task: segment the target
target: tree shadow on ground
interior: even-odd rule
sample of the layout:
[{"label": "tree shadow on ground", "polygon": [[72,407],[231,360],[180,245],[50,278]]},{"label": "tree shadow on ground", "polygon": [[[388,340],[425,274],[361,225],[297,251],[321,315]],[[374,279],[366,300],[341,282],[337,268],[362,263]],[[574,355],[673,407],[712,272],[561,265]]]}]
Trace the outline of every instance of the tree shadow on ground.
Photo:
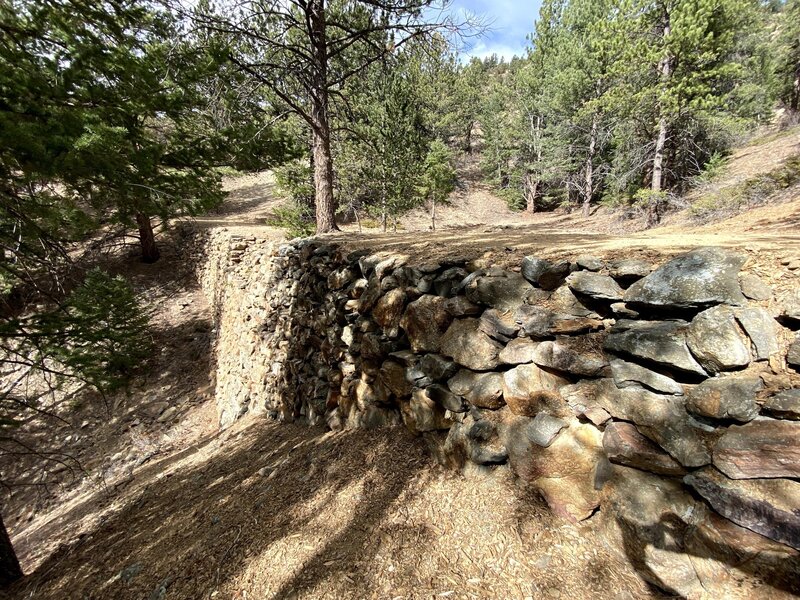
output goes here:
[{"label": "tree shadow on ground", "polygon": [[[229,432],[194,450],[174,464],[158,463],[135,474],[139,484],[131,489],[122,508],[51,555],[36,571],[24,579],[13,590],[16,597],[58,598],[73,597],[147,598],[162,585],[172,598],[198,598],[224,586],[249,561],[284,539],[321,526],[314,521],[323,507],[341,494],[352,494],[351,518],[295,573],[278,587],[273,598],[308,589],[376,549],[369,538],[415,474],[427,463],[421,443],[406,434],[358,431],[330,433],[303,425],[278,424],[258,419],[234,435]],[[418,460],[394,461],[398,455],[419,456]]]}]

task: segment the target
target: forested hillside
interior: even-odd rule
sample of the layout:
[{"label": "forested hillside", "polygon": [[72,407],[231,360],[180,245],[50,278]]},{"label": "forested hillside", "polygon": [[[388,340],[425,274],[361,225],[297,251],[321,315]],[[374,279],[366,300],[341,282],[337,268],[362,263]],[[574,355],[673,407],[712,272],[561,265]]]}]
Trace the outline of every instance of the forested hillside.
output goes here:
[{"label": "forested hillside", "polygon": [[[400,311],[419,296],[453,294],[527,251],[545,246],[563,264],[566,246],[601,251],[608,266],[631,246],[595,237],[583,247],[578,234],[596,235],[598,217],[626,221],[614,233],[668,225],[660,244],[675,253],[686,222],[706,224],[759,208],[720,243],[729,247],[745,231],[760,272],[781,291],[791,291],[799,256],[775,254],[774,247],[787,243],[798,218],[791,211],[768,213],[780,202],[796,202],[800,174],[800,0],[543,0],[523,53],[510,59],[472,56],[476,42],[495,28],[491,15],[474,14],[443,0],[0,0],[0,483],[7,489],[1,515],[13,512],[15,526],[84,485],[106,486],[103,460],[132,454],[115,443],[136,444],[130,422],[141,406],[158,407],[147,423],[154,439],[179,416],[163,398],[175,379],[183,395],[206,400],[206,363],[226,361],[213,353],[219,317],[195,289],[194,274],[208,268],[195,250],[196,233],[228,231],[230,256],[214,268],[239,273],[239,260],[259,237],[324,239],[355,252],[399,250],[421,262],[415,280],[367,283],[378,267],[352,260],[366,277],[334,290],[343,304],[388,291],[364,287],[403,285],[416,291],[393,294]],[[9,586],[24,576],[7,529],[0,518],[0,585]],[[304,364],[329,349],[325,333],[291,356]],[[300,269],[334,252],[297,242]],[[376,357],[406,334],[382,323]],[[347,318],[374,334],[370,306]],[[104,439],[92,456],[88,432]],[[767,264],[784,261],[773,281]],[[503,228],[520,222],[528,228],[505,234]],[[319,368],[340,368],[340,355]],[[288,272],[285,282],[311,278]],[[712,240],[720,229],[696,235]],[[278,334],[258,329],[259,340]],[[655,249],[641,255],[656,263]],[[598,311],[598,324],[611,314]]]}]

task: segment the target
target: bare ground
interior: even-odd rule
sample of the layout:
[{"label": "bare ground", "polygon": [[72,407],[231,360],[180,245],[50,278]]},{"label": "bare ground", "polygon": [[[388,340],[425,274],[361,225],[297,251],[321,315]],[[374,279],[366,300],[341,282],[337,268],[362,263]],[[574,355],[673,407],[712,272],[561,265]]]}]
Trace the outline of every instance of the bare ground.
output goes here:
[{"label": "bare ground", "polygon": [[[4,476],[39,469],[48,485],[13,489],[3,497],[3,515],[28,576],[10,591],[10,598],[546,598],[657,598],[628,559],[612,551],[598,531],[595,518],[577,526],[552,517],[541,502],[499,470],[493,475],[458,475],[440,470],[427,455],[421,441],[403,435],[356,431],[333,434],[300,425],[280,425],[252,417],[221,433],[215,430],[210,310],[178,252],[180,241],[165,245],[164,260],[147,266],[123,256],[112,266],[133,276],[135,285],[157,308],[154,335],[159,352],[149,370],[128,392],[108,399],[111,410],[97,396],[81,396],[68,422],[55,429],[32,429],[30,437],[76,459],[74,470],[32,460],[1,464]],[[571,215],[535,215],[521,219],[481,185],[463,188],[450,213],[442,212],[443,231],[424,233],[426,215],[417,215],[419,230],[415,235],[347,232],[330,237],[350,247],[403,253],[422,261],[460,254],[489,264],[516,265],[525,253],[556,257],[590,254],[606,258],[640,256],[656,261],[690,247],[710,244],[737,247],[751,255],[747,267],[780,289],[798,285],[798,275],[791,262],[800,259],[800,197],[794,192],[782,204],[762,207],[728,221],[697,228],[675,224],[660,230],[616,236],[605,232],[614,219],[600,210],[587,223]],[[276,205],[270,176],[263,174],[232,180],[230,201],[217,213],[196,221],[200,227],[224,227],[250,235],[281,236],[263,222]],[[741,598],[773,593],[756,577],[744,585]],[[161,421],[164,405],[175,410]]]}]

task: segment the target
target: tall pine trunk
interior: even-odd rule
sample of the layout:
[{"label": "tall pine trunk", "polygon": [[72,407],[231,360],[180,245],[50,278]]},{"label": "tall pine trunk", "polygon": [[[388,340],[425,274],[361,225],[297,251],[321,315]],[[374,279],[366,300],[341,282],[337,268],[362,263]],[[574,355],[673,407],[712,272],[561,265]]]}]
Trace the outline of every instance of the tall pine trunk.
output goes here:
[{"label": "tall pine trunk", "polygon": [[596,153],[598,120],[598,116],[595,114],[592,119],[592,124],[590,134],[585,172],[583,209],[582,213],[585,218],[590,216],[590,205],[593,194],[594,186],[593,172],[594,158]]},{"label": "tall pine trunk", "polygon": [[527,172],[524,177],[524,192],[526,204],[526,211],[530,213],[535,213],[536,209],[536,203],[538,192],[539,182],[533,178],[533,173]]},{"label": "tall pine trunk", "polygon": [[792,110],[796,112],[800,110],[800,63],[797,63],[795,71],[795,76],[793,84],[793,91],[791,99],[791,106]]},{"label": "tall pine trunk", "polygon": [[[663,186],[664,154],[668,131],[668,125],[663,105],[659,107],[660,113],[653,162],[651,189],[654,192],[660,192]],[[672,59],[667,49],[660,62],[659,67],[660,74],[663,86],[667,84],[671,76],[672,64]],[[669,37],[671,31],[670,18],[668,12],[665,16],[663,35],[663,39]]]},{"label": "tall pine trunk", "polygon": [[331,149],[329,114],[329,102],[327,72],[327,53],[326,20],[324,0],[309,0],[307,12],[311,26],[310,32],[313,58],[311,100],[312,139],[317,234],[338,230],[335,219],[335,204],[333,192],[333,161]]},{"label": "tall pine trunk", "polygon": [[142,254],[142,260],[147,263],[153,263],[159,260],[160,256],[160,252],[157,247],[150,217],[142,213],[136,212],[136,219],[139,233],[140,243]]},{"label": "tall pine trunk", "polygon": [[1,516],[0,517],[0,587],[6,587],[12,583],[23,577],[23,573]]}]

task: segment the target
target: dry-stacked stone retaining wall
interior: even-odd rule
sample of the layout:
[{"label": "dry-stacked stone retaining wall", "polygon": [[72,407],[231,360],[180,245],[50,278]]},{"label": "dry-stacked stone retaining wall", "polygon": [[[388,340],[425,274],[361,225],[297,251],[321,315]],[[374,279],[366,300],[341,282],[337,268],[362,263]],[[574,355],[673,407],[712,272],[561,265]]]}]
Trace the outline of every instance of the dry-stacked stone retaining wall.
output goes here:
[{"label": "dry-stacked stone retaining wall", "polygon": [[222,427],[249,411],[288,421],[301,418],[331,428],[404,428],[426,438],[440,462],[454,467],[493,468],[506,464],[522,481],[535,487],[556,514],[577,522],[597,515],[608,535],[654,584],[674,594],[693,597],[734,592],[743,573],[767,579],[770,589],[800,592],[800,347],[800,289],[776,298],[768,285],[745,270],[746,256],[730,250],[704,247],[655,266],[633,258],[612,263],[586,256],[558,263],[527,256],[516,269],[482,268],[461,258],[412,265],[400,254],[343,253],[337,246],[316,240],[279,244],[214,232],[198,241],[203,259],[200,277],[216,311],[217,399]]}]

